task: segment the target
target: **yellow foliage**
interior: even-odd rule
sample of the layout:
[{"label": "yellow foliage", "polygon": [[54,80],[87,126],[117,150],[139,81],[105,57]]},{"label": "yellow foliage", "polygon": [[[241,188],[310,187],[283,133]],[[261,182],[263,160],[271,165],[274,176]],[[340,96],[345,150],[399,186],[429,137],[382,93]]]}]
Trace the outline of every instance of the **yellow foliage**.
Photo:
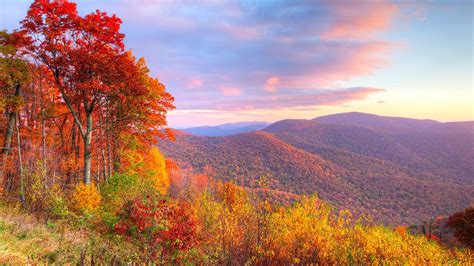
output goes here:
[{"label": "yellow foliage", "polygon": [[215,194],[206,192],[197,199],[196,211],[202,227],[202,242],[199,249],[210,258],[209,264],[225,264],[229,263],[242,264],[284,265],[299,264],[303,265],[330,264],[393,264],[400,265],[404,264],[443,265],[464,264],[469,265],[473,263],[473,254],[466,250],[451,250],[423,236],[412,235],[407,232],[405,227],[400,227],[394,230],[380,225],[376,226],[363,220],[354,221],[350,212],[346,210],[334,213],[328,204],[318,199],[317,196],[303,197],[292,206],[274,209],[267,207],[266,203],[253,198],[242,188],[232,183],[222,183],[217,186]]},{"label": "yellow foliage", "polygon": [[139,150],[129,150],[125,153],[123,157],[124,162],[123,163],[126,167],[126,172],[130,174],[138,174],[142,178],[145,183],[148,182],[161,194],[166,194],[170,185],[170,182],[168,172],[166,169],[166,161],[164,157],[161,153],[158,148],[154,147],[144,152]]},{"label": "yellow foliage", "polygon": [[168,173],[166,170],[166,161],[164,157],[156,147],[151,148],[144,159],[143,170],[143,172],[147,174],[144,175],[149,178],[153,185],[156,189],[158,191],[162,194],[166,194],[170,184]]},{"label": "yellow foliage", "polygon": [[101,197],[100,193],[94,184],[87,185],[82,182],[75,187],[71,198],[72,208],[74,210],[85,213],[90,213],[95,211],[99,206],[101,201]]},{"label": "yellow foliage", "polygon": [[231,264],[229,263],[244,264],[246,261],[238,254],[251,254],[255,249],[257,245],[258,230],[256,221],[255,210],[246,191],[240,187],[232,183],[218,183],[215,199],[210,193],[204,193],[196,202],[197,215],[201,222],[203,237],[202,247],[205,253],[216,259],[213,263],[222,264]]}]

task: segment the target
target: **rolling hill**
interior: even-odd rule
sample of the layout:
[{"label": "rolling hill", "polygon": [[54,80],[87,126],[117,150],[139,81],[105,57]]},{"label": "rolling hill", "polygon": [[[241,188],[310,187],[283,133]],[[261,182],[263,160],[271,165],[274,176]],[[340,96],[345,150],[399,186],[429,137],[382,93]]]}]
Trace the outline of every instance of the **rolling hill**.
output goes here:
[{"label": "rolling hill", "polygon": [[209,165],[216,171],[215,179],[233,180],[249,188],[255,188],[259,177],[264,175],[268,177],[271,190],[294,195],[301,195],[315,193],[340,209],[347,208],[357,214],[364,213],[372,215],[376,220],[388,223],[411,223],[440,215],[445,215],[464,208],[474,201],[474,170],[472,164],[474,160],[473,144],[474,136],[468,123],[442,123],[430,120],[420,120],[400,118],[388,118],[366,114],[351,113],[323,117],[312,120],[285,120],[274,123],[260,131],[221,137],[205,137],[178,134],[176,142],[165,141],[160,143],[160,147],[165,154],[183,164],[191,165],[197,172]]}]

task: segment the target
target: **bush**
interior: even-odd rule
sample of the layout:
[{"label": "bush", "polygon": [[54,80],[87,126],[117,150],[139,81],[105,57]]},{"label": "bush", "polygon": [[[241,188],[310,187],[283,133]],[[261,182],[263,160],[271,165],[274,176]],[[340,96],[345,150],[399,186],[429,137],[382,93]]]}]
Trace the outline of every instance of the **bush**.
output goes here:
[{"label": "bush", "polygon": [[41,163],[37,163],[38,168],[30,174],[29,183],[26,187],[26,203],[30,210],[34,212],[38,216],[46,216],[47,218],[60,219],[65,219],[70,213],[68,206],[67,200],[61,188],[57,183],[49,187],[44,182],[47,178],[46,170]]},{"label": "bush", "polygon": [[72,209],[79,213],[84,214],[91,214],[95,212],[98,208],[101,202],[101,196],[97,188],[93,183],[88,185],[81,182],[75,187],[71,199]]},{"label": "bush", "polygon": [[143,198],[138,198],[127,203],[120,215],[120,220],[115,226],[115,233],[125,236],[126,239],[136,244],[142,249],[144,261],[155,261],[161,263],[175,263],[185,259],[185,252],[190,250],[197,244],[196,231],[197,221],[189,205],[183,202],[177,202],[148,196]]},{"label": "bush", "polygon": [[107,181],[107,182],[100,187],[100,191],[103,202],[103,207],[104,211],[113,214],[117,214],[122,208],[125,202],[129,201],[135,198],[142,193],[144,193],[144,186],[140,184],[139,176],[136,174],[113,174]]}]

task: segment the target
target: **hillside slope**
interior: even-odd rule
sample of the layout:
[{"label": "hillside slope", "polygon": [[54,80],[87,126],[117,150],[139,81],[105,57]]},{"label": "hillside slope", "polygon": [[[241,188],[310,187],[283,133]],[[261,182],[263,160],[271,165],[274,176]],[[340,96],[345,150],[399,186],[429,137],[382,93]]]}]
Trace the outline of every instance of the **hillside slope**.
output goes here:
[{"label": "hillside slope", "polygon": [[[363,127],[391,140],[406,151],[402,154],[390,147],[386,147],[386,153],[394,154],[394,158],[381,157],[375,154],[370,155],[379,158],[386,159],[411,169],[423,171],[425,176],[431,173],[445,179],[461,184],[474,185],[474,121],[443,123],[431,120],[422,120],[403,118],[386,117],[360,113],[343,113],[316,118],[311,121],[329,123],[337,126],[350,126]],[[293,126],[291,134],[299,134],[297,126]],[[365,142],[364,146],[371,146],[373,142],[379,139],[373,138],[369,143]],[[356,134],[352,134],[350,138],[356,138]],[[382,146],[374,142],[373,146]]]},{"label": "hillside slope", "polygon": [[[300,194],[310,194],[315,192],[322,198],[334,204],[338,208],[348,208],[356,214],[364,213],[372,215],[378,220],[387,223],[412,222],[441,214],[447,214],[466,206],[473,200],[474,186],[461,186],[454,183],[441,181],[439,176],[427,177],[388,161],[349,151],[342,147],[321,144],[316,141],[311,145],[291,140],[282,133],[254,132],[225,137],[201,137],[178,134],[176,142],[161,142],[160,147],[167,156],[174,158],[181,164],[188,164],[199,171],[209,164],[216,171],[216,179],[231,180],[248,187],[255,187],[258,177],[265,175],[270,179],[270,188],[279,191]],[[277,123],[265,130],[275,132]],[[408,152],[398,145],[392,144],[404,152]],[[305,132],[301,126],[298,131]],[[409,153],[413,158],[417,156]]]}]

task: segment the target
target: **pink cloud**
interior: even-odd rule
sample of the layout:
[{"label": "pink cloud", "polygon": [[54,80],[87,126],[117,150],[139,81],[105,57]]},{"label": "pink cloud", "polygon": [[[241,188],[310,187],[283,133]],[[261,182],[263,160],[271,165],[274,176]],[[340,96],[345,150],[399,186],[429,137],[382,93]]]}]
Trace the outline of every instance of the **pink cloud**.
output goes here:
[{"label": "pink cloud", "polygon": [[326,90],[318,93],[296,94],[273,94],[268,97],[264,95],[262,96],[256,96],[249,99],[248,98],[243,101],[239,99],[221,100],[211,107],[202,102],[198,102],[181,109],[215,109],[221,111],[245,111],[257,109],[262,110],[268,110],[286,108],[301,108],[319,106],[337,106],[346,104],[353,101],[366,99],[369,95],[385,91],[384,89],[368,87],[354,87],[335,90]]},{"label": "pink cloud", "polygon": [[280,83],[280,78],[275,76],[268,78],[265,85],[264,90],[268,92],[276,92],[277,88],[275,87],[278,86]]},{"label": "pink cloud", "polygon": [[217,24],[216,29],[219,30],[235,39],[245,41],[245,40],[256,39],[260,34],[260,30],[256,27],[249,27],[241,25],[231,25],[227,23]]},{"label": "pink cloud", "polygon": [[226,96],[236,96],[242,94],[242,90],[241,89],[237,87],[227,86],[221,86],[220,89],[221,93]]},{"label": "pink cloud", "polygon": [[[248,3],[208,0],[196,2],[140,0],[121,1],[102,8],[116,13],[125,20],[124,27],[129,45],[140,54],[146,54],[151,68],[166,85],[175,98],[178,109],[188,109],[192,106],[209,109],[238,108],[267,108],[272,105],[278,108],[324,104],[326,102],[335,103],[335,92],[330,94],[320,88],[336,88],[355,77],[372,74],[389,63],[390,55],[398,45],[377,34],[389,28],[401,5],[387,0],[363,0],[356,2],[337,0],[322,0],[316,4],[310,1],[259,1]],[[361,96],[353,91],[347,92],[341,88],[347,100]],[[139,6],[130,11],[132,5]]]},{"label": "pink cloud", "polygon": [[199,88],[203,86],[203,80],[200,78],[195,77],[193,78],[192,78],[188,81],[187,86],[187,87],[192,89],[195,88]]},{"label": "pink cloud", "polygon": [[383,0],[379,1],[373,0],[375,1],[362,1],[355,3],[336,1],[328,1],[329,5],[334,11],[334,15],[331,23],[328,29],[322,33],[321,37],[328,39],[344,38],[355,39],[368,37],[375,33],[385,29],[389,26],[393,18],[397,13],[399,9],[396,5],[388,1]]},{"label": "pink cloud", "polygon": [[[382,41],[372,41],[354,44],[340,43],[329,45],[316,45],[313,47],[304,47],[299,51],[289,50],[279,54],[285,58],[289,58],[288,63],[293,71],[283,71],[279,74],[278,87],[283,88],[294,88],[294,90],[298,90],[302,88],[309,89],[317,89],[323,87],[330,87],[337,86],[338,83],[349,80],[354,77],[373,74],[376,70],[389,65],[389,56],[393,50],[400,48],[400,44]],[[274,91],[275,85],[267,80],[264,89],[266,91]],[[260,77],[254,77],[256,84]],[[298,46],[294,49],[298,50]]]}]

